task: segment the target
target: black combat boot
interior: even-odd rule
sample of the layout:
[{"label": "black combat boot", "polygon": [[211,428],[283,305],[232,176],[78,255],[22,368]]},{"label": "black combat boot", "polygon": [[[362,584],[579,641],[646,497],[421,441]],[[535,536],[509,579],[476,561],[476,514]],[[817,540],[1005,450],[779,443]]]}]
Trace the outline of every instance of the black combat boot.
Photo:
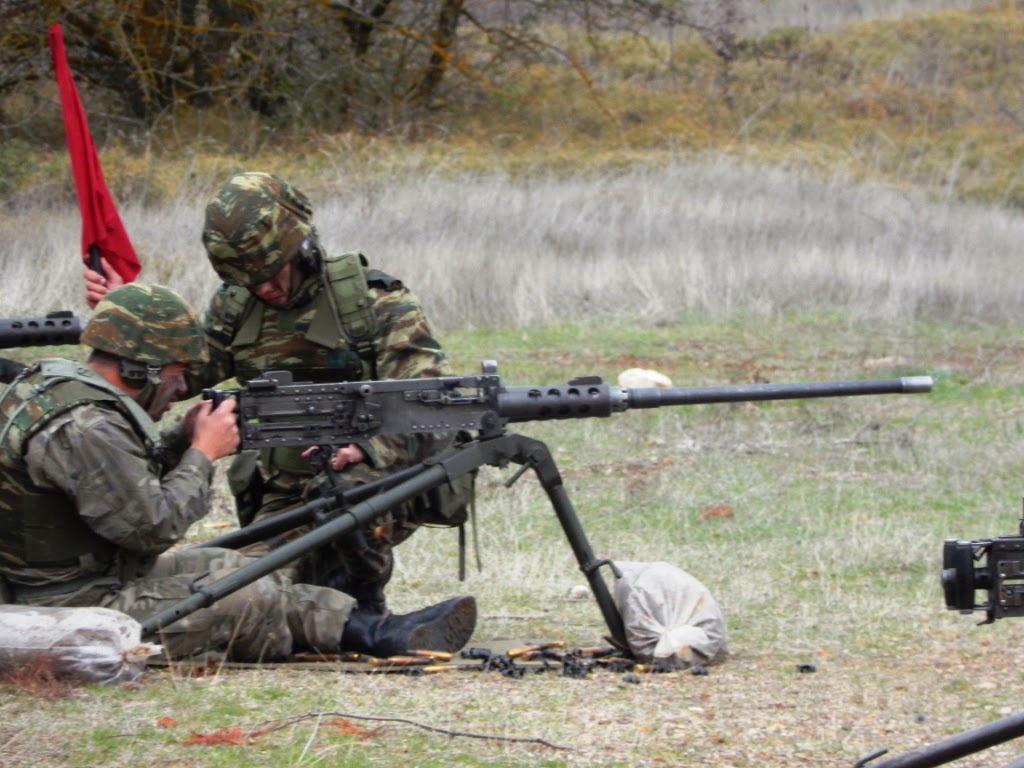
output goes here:
[{"label": "black combat boot", "polygon": [[365,653],[380,658],[405,654],[413,650],[429,650],[453,652],[463,647],[472,636],[476,620],[476,602],[471,595],[451,599],[405,615],[375,612],[358,606],[347,621],[339,647],[341,651]]}]

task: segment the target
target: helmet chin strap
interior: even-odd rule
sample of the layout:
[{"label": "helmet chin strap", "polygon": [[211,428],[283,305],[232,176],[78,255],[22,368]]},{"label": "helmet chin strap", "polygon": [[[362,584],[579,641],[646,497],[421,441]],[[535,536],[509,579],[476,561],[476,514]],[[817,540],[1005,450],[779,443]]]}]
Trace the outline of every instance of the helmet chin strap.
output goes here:
[{"label": "helmet chin strap", "polygon": [[307,274],[318,274],[322,271],[323,265],[323,252],[316,227],[310,227],[310,231],[299,246],[299,250],[295,261]]}]

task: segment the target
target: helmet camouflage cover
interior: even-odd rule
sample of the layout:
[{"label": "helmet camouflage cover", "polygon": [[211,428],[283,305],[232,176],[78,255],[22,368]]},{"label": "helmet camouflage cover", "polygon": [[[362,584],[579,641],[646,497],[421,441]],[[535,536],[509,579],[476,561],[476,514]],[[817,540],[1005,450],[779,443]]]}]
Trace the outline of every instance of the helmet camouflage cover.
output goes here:
[{"label": "helmet camouflage cover", "polygon": [[124,359],[152,366],[161,366],[171,363],[197,364],[207,362],[208,358],[202,328],[194,311],[180,295],[168,288],[137,283],[129,283],[112,290],[98,303],[92,316],[82,331],[80,343]]},{"label": "helmet camouflage cover", "polygon": [[298,253],[300,245],[309,233],[312,225],[312,206],[305,195],[275,175],[258,172],[246,172],[234,175],[224,184],[207,205],[202,239],[213,268],[226,283],[250,287],[269,281]]}]

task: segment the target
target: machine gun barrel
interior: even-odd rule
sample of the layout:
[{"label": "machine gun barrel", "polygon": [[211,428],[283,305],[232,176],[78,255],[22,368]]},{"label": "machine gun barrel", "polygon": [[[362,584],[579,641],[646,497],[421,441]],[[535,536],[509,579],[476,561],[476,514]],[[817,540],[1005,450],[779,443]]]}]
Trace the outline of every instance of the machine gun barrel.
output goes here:
[{"label": "machine gun barrel", "polygon": [[812,382],[784,384],[761,384],[680,388],[650,388],[630,390],[629,402],[631,408],[648,408],[672,405],[710,404],[715,403],[853,396],[866,395],[928,393],[933,385],[933,379],[927,375],[889,379]]},{"label": "machine gun barrel", "polygon": [[646,409],[670,406],[867,395],[925,393],[931,391],[933,379],[927,375],[891,379],[765,384],[729,385],[682,388],[626,388],[608,385],[595,377],[578,378],[563,386],[537,387],[514,386],[502,388],[498,396],[497,413],[511,422],[608,416],[629,409]]},{"label": "machine gun barrel", "polygon": [[68,309],[52,312],[41,318],[0,319],[0,348],[59,345],[64,344],[78,344],[82,329],[82,321]]}]

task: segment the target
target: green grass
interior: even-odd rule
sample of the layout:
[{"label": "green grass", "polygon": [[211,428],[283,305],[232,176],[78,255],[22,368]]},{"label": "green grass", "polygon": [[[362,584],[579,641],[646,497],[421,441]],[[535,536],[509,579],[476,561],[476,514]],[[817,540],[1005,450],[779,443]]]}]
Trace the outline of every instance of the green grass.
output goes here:
[{"label": "green grass", "polygon": [[[699,577],[719,600],[729,626],[732,656],[706,679],[674,674],[632,686],[607,673],[572,682],[549,674],[516,681],[472,673],[417,679],[289,670],[226,672],[191,680],[166,671],[149,673],[138,690],[88,689],[48,702],[6,687],[0,690],[5,719],[0,728],[14,765],[130,765],[148,761],[184,765],[298,765],[323,761],[339,766],[416,765],[516,766],[521,765],[788,765],[794,754],[844,764],[880,745],[906,749],[994,718],[1014,700],[1005,692],[1021,682],[1019,628],[1011,619],[984,628],[944,607],[938,576],[944,538],[985,538],[1015,531],[1020,507],[1024,410],[1017,405],[1021,328],[922,324],[911,327],[863,327],[838,313],[787,318],[768,325],[690,320],[675,327],[571,326],[511,332],[450,334],[446,342],[457,364],[497,355],[509,383],[552,383],[588,371],[613,379],[625,354],[670,373],[679,385],[739,380],[745,359],[782,381],[864,376],[864,359],[897,349],[909,352],[911,370],[949,370],[933,394],[682,408],[621,414],[605,420],[523,424],[517,430],[549,444],[596,554],[624,560],[666,560]],[[401,547],[391,602],[402,611],[465,589],[478,596],[482,616],[472,644],[549,639],[590,646],[606,631],[595,603],[566,598],[583,579],[546,501],[529,473],[509,490],[500,484],[512,471],[489,468],[482,475],[478,528],[484,571],[471,570],[466,585],[456,583],[454,532],[423,530]],[[184,740],[222,728],[257,729],[270,721],[318,712],[399,717],[456,731],[522,737],[539,736],[575,751],[438,735],[406,725],[351,721],[381,733],[363,738],[336,733],[313,717],[264,734],[247,746],[187,746]],[[704,518],[701,513],[715,503],[729,505],[732,516]],[[818,674],[793,678],[793,664],[812,662]],[[58,746],[40,756],[28,745],[50,739]],[[899,722],[899,712],[926,712],[923,721]]]},{"label": "green grass", "polygon": [[[514,680],[474,674],[416,679],[289,670],[239,671],[191,679],[165,671],[149,672],[138,690],[84,689],[50,700],[0,686],[2,763],[14,767],[178,765],[497,766],[776,766],[847,763],[884,745],[898,752],[986,722],[1019,705],[1024,648],[1014,619],[983,627],[944,608],[938,577],[944,538],[983,538],[1017,530],[1024,459],[1024,410],[1020,405],[1024,327],[1015,322],[943,321],[941,311],[907,324],[870,320],[842,307],[788,310],[716,318],[686,311],[652,325],[639,318],[509,329],[446,330],[441,339],[456,373],[473,374],[482,359],[496,359],[508,384],[563,383],[574,375],[597,374],[612,382],[622,369],[639,365],[664,371],[679,386],[930,374],[938,381],[932,394],[682,408],[620,414],[604,421],[524,424],[516,429],[550,445],[597,556],[676,563],[702,580],[721,603],[730,629],[732,657],[706,677],[656,676],[636,686],[608,673],[573,682],[546,675]],[[909,77],[889,84],[878,74],[898,60],[914,66],[929,49],[916,34],[906,44],[889,22],[803,42],[806,57],[791,67],[745,63],[737,69],[741,109],[732,114],[699,88],[711,64],[695,49],[678,49],[695,89],[664,89],[656,76],[616,85],[613,114],[639,108],[644,120],[610,136],[598,129],[605,118],[554,74],[534,84],[541,95],[562,89],[573,99],[537,99],[546,126],[565,124],[557,110],[572,107],[585,131],[544,135],[513,98],[484,117],[513,121],[498,143],[492,122],[467,123],[447,138],[407,145],[385,137],[325,136],[308,139],[315,152],[261,154],[261,164],[314,180],[325,156],[340,164],[323,185],[345,176],[369,187],[389,174],[503,169],[512,175],[662,163],[666,157],[710,147],[765,161],[945,189],[966,199],[1016,202],[1019,189],[1019,129],[993,118],[998,93],[979,80],[971,90],[928,86]],[[457,583],[455,534],[446,530],[421,531],[400,549],[391,602],[402,611],[466,590],[478,596],[482,614],[474,644],[537,638],[591,645],[606,631],[595,603],[566,597],[583,579],[545,498],[530,474],[506,490],[510,469],[482,472],[478,531],[484,568]],[[472,734],[542,738],[573,750],[430,733],[409,725],[353,720],[360,727],[385,729],[365,739],[329,731],[313,718],[270,732],[246,746],[185,746],[192,735],[317,712],[393,716]],[[1013,35],[1020,23],[1019,2],[988,14],[948,15],[928,28],[946,66],[983,67],[961,53],[978,49],[978,34]],[[117,149],[103,156],[108,178],[165,200],[180,192],[188,163],[171,147],[154,163]],[[63,161],[36,162],[14,144],[0,160],[42,195],[68,174]],[[199,180],[221,176],[234,157],[194,157]],[[25,361],[56,354],[79,358],[77,348],[8,349],[4,355]],[[658,75],[657,64],[624,44],[621,66]],[[1015,753],[1010,745],[964,765],[1006,764]],[[856,73],[841,87],[828,80],[832,68]],[[731,517],[703,517],[711,505],[729,505]],[[819,672],[795,676],[794,664],[812,661]],[[779,108],[756,112],[775,95]],[[220,502],[214,520],[231,519]]]}]

